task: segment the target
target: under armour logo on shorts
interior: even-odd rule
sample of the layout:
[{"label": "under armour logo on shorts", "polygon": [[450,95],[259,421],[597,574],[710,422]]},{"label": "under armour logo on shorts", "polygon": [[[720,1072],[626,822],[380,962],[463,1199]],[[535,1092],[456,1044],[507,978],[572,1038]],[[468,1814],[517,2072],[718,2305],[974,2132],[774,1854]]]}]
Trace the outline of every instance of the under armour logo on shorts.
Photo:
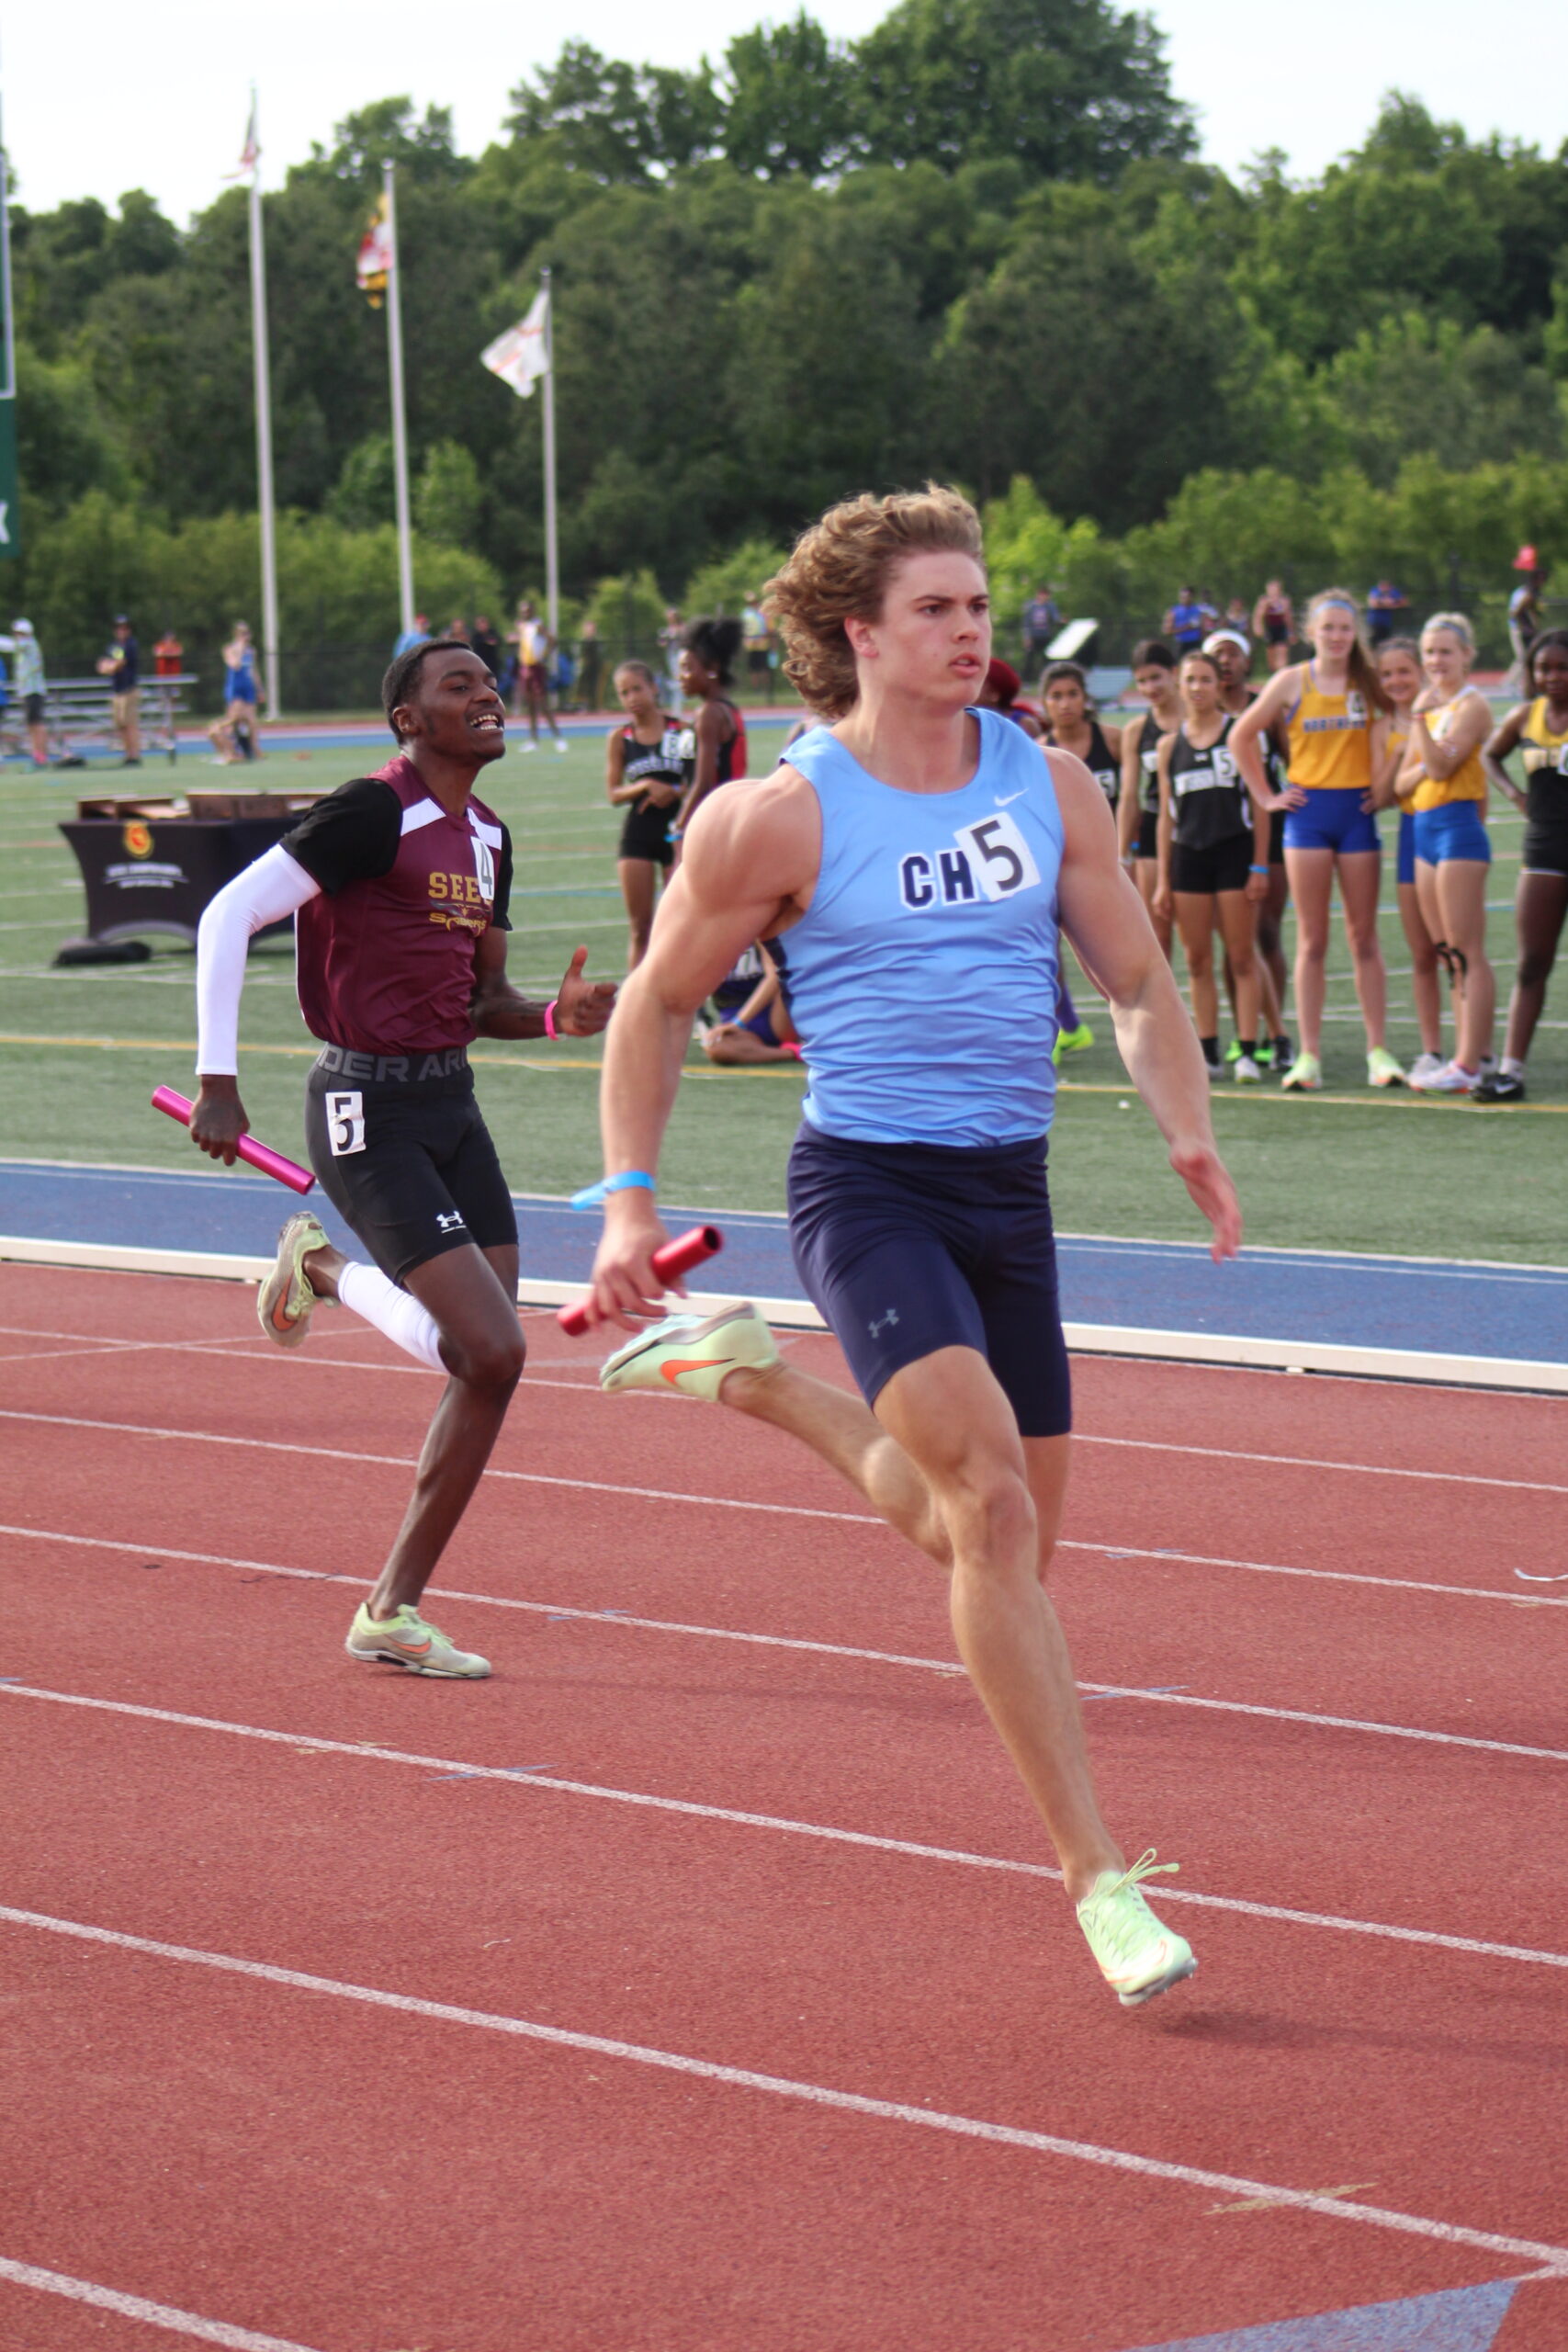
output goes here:
[{"label": "under armour logo on shorts", "polygon": [[465,1229],[465,1221],[461,1214],[454,1210],[450,1212],[438,1213],[436,1219],[438,1229],[443,1232],[446,1232],[457,1229]]},{"label": "under armour logo on shorts", "polygon": [[870,1323],[868,1327],[870,1335],[874,1339],[886,1329],[897,1326],[899,1319],[897,1309],[889,1307],[886,1315]]}]

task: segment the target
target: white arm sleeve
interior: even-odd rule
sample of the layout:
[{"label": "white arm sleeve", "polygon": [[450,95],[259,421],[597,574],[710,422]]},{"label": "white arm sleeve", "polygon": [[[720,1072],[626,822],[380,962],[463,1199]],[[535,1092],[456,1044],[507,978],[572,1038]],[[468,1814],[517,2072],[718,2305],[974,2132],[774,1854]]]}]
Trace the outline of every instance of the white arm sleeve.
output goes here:
[{"label": "white arm sleeve", "polygon": [[197,1000],[198,1039],[197,1063],[197,1074],[237,1075],[237,1036],[239,1008],[250,938],[262,928],[286,918],[320,893],[320,886],[285,849],[276,844],[227,885],[208,905],[201,917],[197,938]]}]

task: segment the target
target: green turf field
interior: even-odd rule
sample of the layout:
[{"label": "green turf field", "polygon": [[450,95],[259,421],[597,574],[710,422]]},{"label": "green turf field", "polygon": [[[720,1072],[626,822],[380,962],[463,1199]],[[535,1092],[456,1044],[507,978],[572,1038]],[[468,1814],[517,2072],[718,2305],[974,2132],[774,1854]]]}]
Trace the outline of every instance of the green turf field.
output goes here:
[{"label": "green turf field", "polygon": [[[1530,1102],[1504,1110],[1365,1091],[1359,1027],[1346,958],[1337,941],[1332,959],[1324,1095],[1281,1097],[1277,1085],[1216,1091],[1215,1126],[1241,1190],[1251,1239],[1280,1245],[1568,1263],[1568,956],[1530,1059]],[[0,779],[0,1156],[185,1166],[197,1157],[179,1130],[146,1107],[155,1083],[186,1087],[194,1048],[193,956],[162,942],[148,966],[53,972],[49,962],[60,942],[83,928],[81,886],[57,822],[73,814],[78,791],[109,791],[123,779],[111,771],[50,780],[9,773]],[[509,755],[484,787],[513,830],[517,848],[513,973],[530,991],[552,992],[572,946],[588,944],[591,974],[616,974],[625,952],[614,861],[617,820],[603,800],[600,743],[579,737],[566,754]],[[1069,1060],[1052,1148],[1053,1195],[1065,1231],[1197,1238],[1198,1220],[1166,1169],[1158,1138],[1120,1070],[1104,1013],[1082,989],[1097,1043]],[[714,1072],[694,1052],[663,1162],[666,1197],[689,1204],[778,1209],[802,1083],[796,1069]],[[571,1042],[477,1048],[481,1095],[515,1189],[568,1192],[596,1175],[595,1047]],[[253,952],[243,1020],[242,1083],[254,1129],[282,1148],[299,1152],[301,1080],[310,1053],[293,995],[291,950],[271,945]],[[1493,813],[1492,943],[1503,1001],[1513,975],[1512,897],[1520,821],[1506,808]],[[365,752],[274,753],[233,781],[248,789],[333,786],[371,763]],[[1389,884],[1383,933],[1391,975],[1391,1045],[1406,1059],[1416,1051],[1403,939]],[[209,765],[183,758],[176,772],[152,763],[135,782],[149,790],[219,784]]]}]

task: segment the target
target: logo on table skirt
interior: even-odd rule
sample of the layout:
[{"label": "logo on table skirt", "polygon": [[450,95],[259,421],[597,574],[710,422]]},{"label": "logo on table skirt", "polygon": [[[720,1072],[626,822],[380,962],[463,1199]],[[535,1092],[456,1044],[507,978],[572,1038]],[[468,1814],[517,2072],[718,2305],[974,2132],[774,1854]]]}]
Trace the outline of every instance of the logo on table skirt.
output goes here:
[{"label": "logo on table skirt", "polygon": [[328,1091],[324,1098],[329,1149],[333,1157],[350,1156],[365,1151],[367,1144],[367,1130],[362,1091]]},{"label": "logo on table skirt", "polygon": [[113,864],[105,868],[105,881],[121,888],[170,888],[186,884],[187,879],[179,865],[159,861],[143,864]]},{"label": "logo on table skirt", "polygon": [[153,844],[152,836],[149,826],[143,820],[130,820],[122,827],[122,844],[127,853],[137,858],[144,858],[152,854]]}]

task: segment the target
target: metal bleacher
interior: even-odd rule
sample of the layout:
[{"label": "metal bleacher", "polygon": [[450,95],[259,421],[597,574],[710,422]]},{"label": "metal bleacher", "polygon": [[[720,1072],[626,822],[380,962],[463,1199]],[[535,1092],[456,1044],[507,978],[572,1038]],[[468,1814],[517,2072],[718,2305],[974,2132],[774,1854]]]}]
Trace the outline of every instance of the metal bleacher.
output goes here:
[{"label": "metal bleacher", "polygon": [[[45,721],[51,766],[78,768],[97,762],[119,762],[124,755],[113,723],[111,689],[106,677],[95,677],[50,680],[45,690]],[[188,715],[187,695],[197,682],[194,674],[183,673],[174,676],[143,678],[138,690],[143,758],[161,754],[175,764],[178,754],[177,724]],[[19,698],[13,690],[0,727],[0,757],[25,755],[28,750],[28,732]]]}]

